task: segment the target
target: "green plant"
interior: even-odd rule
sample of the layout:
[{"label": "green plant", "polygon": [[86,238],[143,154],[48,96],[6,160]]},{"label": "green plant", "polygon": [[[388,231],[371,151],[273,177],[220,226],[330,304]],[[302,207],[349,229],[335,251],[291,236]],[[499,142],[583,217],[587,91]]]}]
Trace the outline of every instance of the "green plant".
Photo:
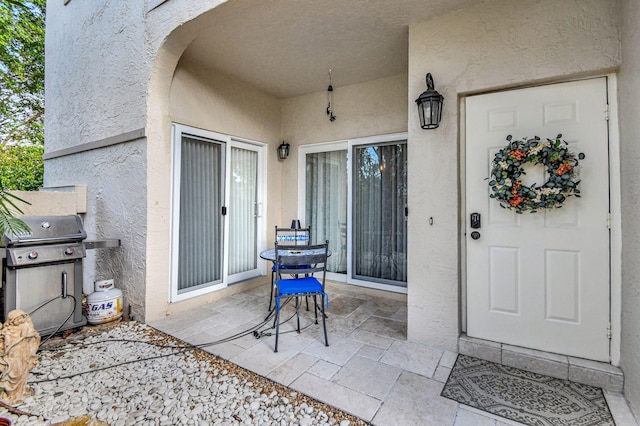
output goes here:
[{"label": "green plant", "polygon": [[44,151],[43,146],[3,146],[0,150],[0,236],[6,234],[18,234],[30,231],[29,227],[15,215],[24,213],[16,203],[30,204],[21,198],[9,192],[11,190],[22,190],[26,191],[35,190],[42,186],[44,169],[42,156]]},{"label": "green plant", "polygon": [[22,203],[29,204],[28,202],[4,190],[0,190],[0,235],[11,234],[19,234],[29,232],[30,228],[21,220],[14,215],[17,213],[23,214],[21,209],[15,204],[14,200]]},{"label": "green plant", "polygon": [[0,188],[7,190],[13,190],[32,191],[37,190],[43,185],[44,165],[43,158],[44,148],[41,146],[31,146],[27,145],[19,146],[0,146]]}]

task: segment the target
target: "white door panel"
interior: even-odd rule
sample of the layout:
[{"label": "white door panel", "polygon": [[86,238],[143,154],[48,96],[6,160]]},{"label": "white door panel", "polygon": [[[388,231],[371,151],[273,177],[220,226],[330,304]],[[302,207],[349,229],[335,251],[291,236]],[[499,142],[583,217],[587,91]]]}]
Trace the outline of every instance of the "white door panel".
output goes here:
[{"label": "white door panel", "polygon": [[[602,78],[468,97],[467,102],[466,145],[467,333],[471,336],[526,347],[603,361],[609,361],[609,341],[607,335],[609,316],[609,236],[608,131],[605,117],[606,97],[606,79]],[[514,139],[537,136],[554,139],[560,132],[575,153],[583,152],[587,157],[580,162],[581,198],[568,197],[560,209],[521,214],[502,208],[496,200],[489,198],[490,191],[487,179],[495,152],[507,145],[506,136],[512,134]],[[473,211],[481,214],[480,239],[470,239],[469,216]],[[527,169],[526,183],[544,183],[544,167],[537,166]]]}]

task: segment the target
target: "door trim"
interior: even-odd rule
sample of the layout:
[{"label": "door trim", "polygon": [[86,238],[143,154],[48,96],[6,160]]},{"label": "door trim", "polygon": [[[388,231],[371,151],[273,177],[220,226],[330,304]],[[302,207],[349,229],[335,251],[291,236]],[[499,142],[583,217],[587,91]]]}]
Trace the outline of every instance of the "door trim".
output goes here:
[{"label": "door trim", "polygon": [[[617,83],[616,74],[597,75],[582,79],[559,80],[549,84],[556,84],[574,81],[606,77],[606,81],[609,110],[608,130],[609,142],[609,184],[611,221],[610,238],[610,317],[611,330],[610,351],[610,363],[615,366],[619,366],[620,362],[622,295],[622,280],[621,263],[622,243],[621,220],[621,196],[620,151],[620,137],[618,127],[618,116]],[[467,239],[465,234],[466,230],[466,168],[466,98],[469,94],[460,96],[458,116],[460,133],[459,146],[459,186],[461,190],[459,205],[459,213],[460,277],[460,311],[461,331],[466,334],[467,324],[467,281],[466,250]],[[535,87],[529,84],[523,85],[502,90],[482,92],[486,94]]]},{"label": "door trim", "polygon": [[611,241],[610,252],[610,261],[611,269],[610,273],[611,283],[610,306],[611,316],[610,320],[611,326],[611,340],[610,344],[611,362],[614,366],[620,366],[621,327],[622,305],[622,267],[621,263],[622,253],[621,191],[620,148],[620,139],[618,121],[618,114],[617,81],[616,74],[607,74],[607,91],[609,110],[609,120],[608,124],[609,138],[610,201],[611,221],[610,237]]}]

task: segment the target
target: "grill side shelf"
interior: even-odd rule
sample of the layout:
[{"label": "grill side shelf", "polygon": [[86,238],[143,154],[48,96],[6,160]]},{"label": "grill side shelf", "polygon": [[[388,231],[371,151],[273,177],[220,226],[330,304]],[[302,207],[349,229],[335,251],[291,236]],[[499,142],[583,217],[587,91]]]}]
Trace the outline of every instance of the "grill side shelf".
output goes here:
[{"label": "grill side shelf", "polygon": [[84,240],[84,245],[87,250],[96,249],[111,248],[120,247],[121,243],[120,239],[102,239],[100,240]]}]

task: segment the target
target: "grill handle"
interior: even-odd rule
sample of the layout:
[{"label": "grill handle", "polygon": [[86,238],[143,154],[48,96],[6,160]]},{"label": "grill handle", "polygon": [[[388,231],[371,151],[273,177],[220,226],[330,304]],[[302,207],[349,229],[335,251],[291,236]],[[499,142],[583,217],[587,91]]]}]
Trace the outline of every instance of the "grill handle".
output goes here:
[{"label": "grill handle", "polygon": [[86,238],[86,234],[81,234],[69,235],[41,238],[29,238],[10,240],[8,243],[15,246],[22,245],[48,244],[58,242],[62,242],[71,241],[76,242],[79,240]]},{"label": "grill handle", "polygon": [[62,272],[62,297],[63,299],[67,297],[67,274],[66,272]]}]

